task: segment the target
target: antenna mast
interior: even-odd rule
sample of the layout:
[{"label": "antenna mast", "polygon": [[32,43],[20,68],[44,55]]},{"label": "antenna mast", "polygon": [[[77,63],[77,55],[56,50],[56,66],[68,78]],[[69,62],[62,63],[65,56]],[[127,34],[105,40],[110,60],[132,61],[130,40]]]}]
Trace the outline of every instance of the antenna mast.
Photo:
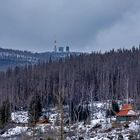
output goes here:
[{"label": "antenna mast", "polygon": [[55,54],[57,51],[57,44],[56,46],[57,42],[55,39],[54,44],[54,50]]}]

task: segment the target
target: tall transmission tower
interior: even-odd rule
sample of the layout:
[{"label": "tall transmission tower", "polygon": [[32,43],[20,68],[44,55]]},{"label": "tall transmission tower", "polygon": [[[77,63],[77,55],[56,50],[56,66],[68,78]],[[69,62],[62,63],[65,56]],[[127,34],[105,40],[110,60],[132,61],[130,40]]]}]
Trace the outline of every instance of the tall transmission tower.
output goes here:
[{"label": "tall transmission tower", "polygon": [[57,41],[55,39],[54,44],[54,52],[57,52]]}]

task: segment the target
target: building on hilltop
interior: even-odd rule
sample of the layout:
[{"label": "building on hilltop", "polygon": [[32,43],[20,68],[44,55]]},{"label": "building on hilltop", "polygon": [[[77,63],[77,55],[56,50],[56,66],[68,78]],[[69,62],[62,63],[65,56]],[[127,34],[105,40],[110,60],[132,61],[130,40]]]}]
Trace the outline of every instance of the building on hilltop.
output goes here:
[{"label": "building on hilltop", "polygon": [[59,52],[62,53],[64,52],[64,47],[59,47]]},{"label": "building on hilltop", "polygon": [[70,47],[68,46],[66,46],[66,51],[67,53],[70,52]]}]

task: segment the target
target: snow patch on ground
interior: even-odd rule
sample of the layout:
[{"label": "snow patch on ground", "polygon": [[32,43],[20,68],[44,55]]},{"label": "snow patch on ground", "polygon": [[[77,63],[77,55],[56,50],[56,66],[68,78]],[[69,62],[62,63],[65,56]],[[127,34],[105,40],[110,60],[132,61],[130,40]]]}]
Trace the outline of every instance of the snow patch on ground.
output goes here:
[{"label": "snow patch on ground", "polygon": [[18,111],[16,112],[12,112],[11,115],[11,120],[16,123],[28,123],[28,118],[29,120],[28,113],[27,111]]},{"label": "snow patch on ground", "polygon": [[18,135],[22,133],[25,133],[27,131],[28,127],[23,127],[17,126],[14,128],[7,129],[9,130],[7,131],[3,134],[0,136],[4,137],[8,137]]},{"label": "snow patch on ground", "polygon": [[129,125],[129,130],[135,131],[139,131],[138,130],[140,126],[135,123],[136,122],[131,122]]}]

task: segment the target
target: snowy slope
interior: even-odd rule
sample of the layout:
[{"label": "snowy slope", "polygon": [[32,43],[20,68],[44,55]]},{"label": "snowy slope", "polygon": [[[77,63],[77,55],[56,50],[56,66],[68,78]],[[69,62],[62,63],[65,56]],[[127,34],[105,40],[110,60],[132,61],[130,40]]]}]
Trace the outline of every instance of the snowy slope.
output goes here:
[{"label": "snowy slope", "polygon": [[[138,120],[129,122],[128,128],[124,126],[123,122],[118,126],[114,127],[114,122],[116,122],[114,117],[110,118],[106,118],[105,115],[105,111],[104,107],[108,105],[107,104],[102,102],[96,102],[98,103],[94,103],[94,114],[92,120],[87,124],[86,124],[83,122],[78,122],[74,124],[73,124],[69,127],[68,125],[64,127],[65,134],[69,133],[69,131],[74,133],[69,138],[67,135],[66,140],[78,140],[79,137],[84,138],[84,140],[118,140],[119,137],[123,137],[124,140],[129,140],[132,136],[134,140],[136,137],[140,139],[140,124]],[[32,129],[27,127],[22,127],[17,125],[15,128],[8,129],[1,137],[6,137],[18,135],[24,133],[31,136],[33,133]],[[51,134],[56,134],[60,128],[59,126],[55,126],[54,124],[38,124],[35,128],[36,131],[40,133],[45,133],[49,134],[51,131]],[[27,123],[28,121],[28,112],[23,111],[19,111],[11,114],[12,121],[16,122],[17,123]]]}]

